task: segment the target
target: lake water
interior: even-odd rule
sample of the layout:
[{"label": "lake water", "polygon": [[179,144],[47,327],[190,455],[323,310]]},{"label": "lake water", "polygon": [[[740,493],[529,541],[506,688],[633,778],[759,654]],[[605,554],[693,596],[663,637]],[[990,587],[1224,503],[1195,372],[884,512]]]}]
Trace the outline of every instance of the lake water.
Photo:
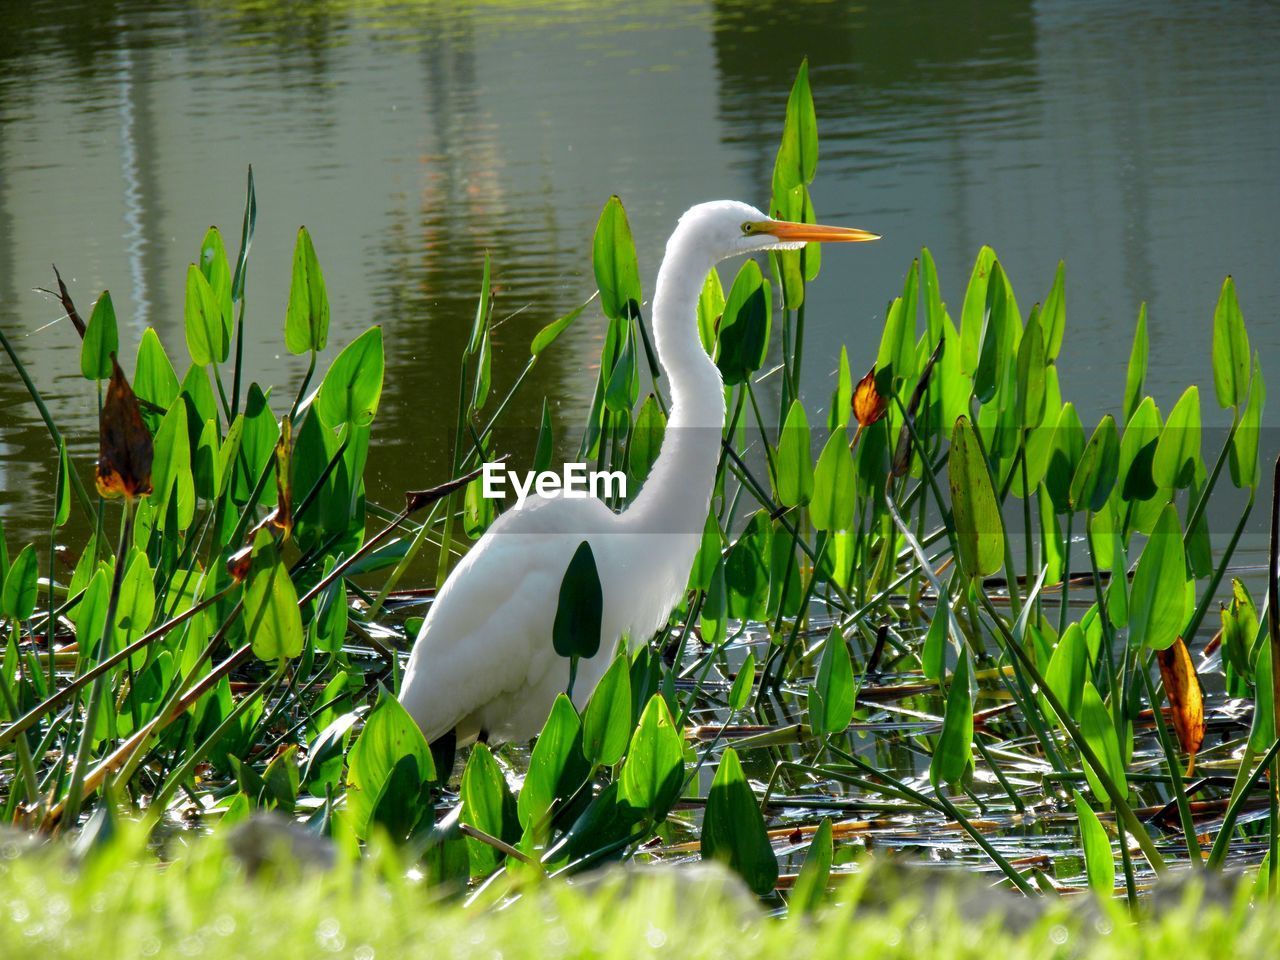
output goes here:
[{"label": "lake water", "polygon": [[[840,343],[860,371],[873,361],[885,305],[921,245],[930,246],[955,313],[979,244],[996,247],[1025,308],[1046,293],[1058,258],[1067,260],[1068,338],[1060,363],[1065,394],[1079,402],[1087,425],[1119,404],[1134,318],[1144,298],[1151,312],[1151,391],[1166,412],[1187,383],[1200,383],[1208,420],[1218,420],[1209,365],[1211,315],[1224,274],[1235,274],[1253,343],[1277,383],[1280,195],[1280,8],[1271,3],[1119,2],[846,5],[805,0],[693,3],[328,2],[80,0],[0,4],[0,319],[86,469],[96,450],[96,393],[78,376],[78,338],[45,288],[56,261],[85,313],[101,288],[111,288],[129,358],[144,327],[155,326],[181,371],[183,275],[208,224],[220,224],[235,254],[248,164],[254,166],[260,211],[249,276],[247,366],[252,377],[295,390],[306,366],[280,346],[294,230],[304,222],[315,236],[332,303],[331,353],[374,322],[387,332],[387,382],[371,452],[371,494],[382,501],[445,479],[456,397],[457,357],[472,317],[484,250],[491,253],[498,292],[494,382],[502,388],[524,364],[531,333],[593,291],[588,255],[594,220],[611,192],[626,203],[646,278],[652,279],[667,234],[681,210],[699,200],[731,196],[764,205],[787,92],[801,57],[809,56],[823,148],[813,197],[821,220],[876,229],[883,242],[831,252],[811,295],[805,353],[811,407],[823,405]],[[54,449],[8,359],[0,360],[0,508],[12,541],[47,531]],[[590,312],[540,365],[522,393],[518,419],[533,422],[546,394],[563,433],[579,434],[603,326]]]}]

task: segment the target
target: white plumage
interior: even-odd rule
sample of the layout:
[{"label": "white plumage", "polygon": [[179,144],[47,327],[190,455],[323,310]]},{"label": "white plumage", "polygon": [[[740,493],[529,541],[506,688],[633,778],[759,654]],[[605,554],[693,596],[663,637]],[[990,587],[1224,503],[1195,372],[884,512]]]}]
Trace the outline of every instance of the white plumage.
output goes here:
[{"label": "white plumage", "polygon": [[774,221],[744,202],[718,201],[696,205],[684,214],[669,240],[657,280],[652,312],[655,347],[670,389],[671,408],[662,448],[640,493],[625,510],[616,514],[600,500],[532,496],[500,517],[450,574],[434,601],[412,650],[399,698],[430,742],[454,730],[461,745],[483,733],[498,741],[525,740],[539,732],[557,695],[568,687],[569,662],[555,653],[551,640],[560,584],[573,554],[584,539],[591,544],[603,592],[602,642],[598,655],[579,664],[574,702],[581,709],[614,656],[618,639],[626,634],[633,646],[645,642],[666,621],[685,588],[706,519],[719,458],[725,411],[723,385],[718,369],[701,346],[696,327],[696,303],[708,271],[721,259],[762,250],[796,247],[809,240],[852,241],[876,239],[865,231]]}]

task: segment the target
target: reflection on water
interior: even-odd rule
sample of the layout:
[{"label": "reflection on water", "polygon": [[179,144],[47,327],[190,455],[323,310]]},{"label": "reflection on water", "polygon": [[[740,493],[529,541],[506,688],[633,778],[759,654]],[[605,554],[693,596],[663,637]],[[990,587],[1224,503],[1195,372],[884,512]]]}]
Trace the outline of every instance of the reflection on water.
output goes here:
[{"label": "reflection on water", "polygon": [[[77,345],[55,302],[40,293],[56,260],[83,309],[110,286],[131,350],[144,326],[155,325],[174,358],[182,355],[182,276],[208,223],[220,223],[235,250],[246,165],[255,165],[260,213],[248,284],[249,375],[284,389],[296,387],[304,367],[279,349],[294,230],[305,221],[316,239],[332,297],[334,350],[373,321],[387,328],[388,380],[371,459],[375,497],[442,480],[456,394],[457,356],[471,319],[484,252],[492,254],[496,288],[495,383],[508,383],[524,363],[531,333],[590,294],[589,239],[598,210],[611,192],[626,201],[646,276],[652,277],[670,224],[692,202],[722,195],[764,203],[786,92],[801,56],[810,57],[823,143],[815,199],[822,218],[874,228],[887,238],[872,248],[832,253],[811,299],[806,340],[811,404],[824,404],[831,361],[845,342],[857,368],[871,362],[883,308],[921,244],[935,253],[946,299],[957,306],[977,245],[990,242],[1005,260],[1025,309],[1046,290],[1057,259],[1067,258],[1070,334],[1061,363],[1065,392],[1083,398],[1086,422],[1117,406],[1133,319],[1142,298],[1151,306],[1152,390],[1165,410],[1188,381],[1208,385],[1209,320],[1222,275],[1235,273],[1256,350],[1276,357],[1280,333],[1265,312],[1280,296],[1272,248],[1280,215],[1279,12],[1267,3],[990,2],[972,10],[945,3],[848,5],[805,0],[656,4],[381,2],[39,1],[7,5],[0,37],[0,323],[17,345],[82,463],[93,457],[96,398],[78,376]],[[9,527],[35,536],[51,498],[51,444],[20,382],[0,376],[0,508]],[[536,369],[516,418],[530,423],[547,394],[561,434],[579,431],[601,326],[587,317]]]}]

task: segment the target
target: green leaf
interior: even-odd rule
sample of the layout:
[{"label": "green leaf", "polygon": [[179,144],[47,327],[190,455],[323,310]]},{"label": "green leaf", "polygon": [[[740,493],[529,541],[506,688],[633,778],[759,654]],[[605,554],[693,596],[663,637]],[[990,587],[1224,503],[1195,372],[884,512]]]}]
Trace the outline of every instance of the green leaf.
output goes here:
[{"label": "green leaf", "polygon": [[195,492],[187,424],[187,406],[183,403],[175,403],[163,418],[155,437],[152,470],[153,489],[150,498],[156,510],[157,524],[162,530],[167,528],[170,502],[176,503],[177,530],[186,530],[193,520],[195,507]]},{"label": "green leaf", "polygon": [[832,628],[824,644],[823,653],[814,684],[810,687],[808,699],[809,709],[809,724],[814,734],[821,737],[842,733],[853,719],[856,699],[856,689],[849,649],[837,624]]},{"label": "green leaf", "polygon": [[1212,350],[1215,390],[1219,404],[1222,408],[1238,407],[1245,402],[1249,394],[1251,354],[1247,332],[1237,298],[1233,278],[1229,276],[1224,280],[1214,314]]},{"label": "green leaf", "polygon": [[1108,834],[1096,814],[1079,791],[1074,791],[1074,802],[1077,813],[1082,846],[1084,851],[1087,875],[1090,888],[1100,897],[1111,899],[1115,890],[1115,862]]},{"label": "green leaf", "polygon": [[302,651],[304,635],[295,587],[270,535],[265,529],[256,534],[249,570],[245,581],[243,614],[246,633],[251,639],[254,653],[259,659],[269,661],[297,657]]},{"label": "green leaf", "polygon": [[972,771],[973,711],[973,698],[970,683],[971,670],[968,651],[962,649],[948,693],[943,724],[930,765],[930,780],[936,786],[944,783],[953,785],[963,782]]},{"label": "green leaf", "polygon": [[717,558],[699,615],[699,629],[703,643],[715,648],[724,642],[727,632],[727,621],[729,613],[729,589],[727,585],[726,566],[724,560]]},{"label": "green leaf", "polygon": [[481,339],[479,355],[476,366],[476,376],[474,384],[471,406],[474,411],[481,411],[486,403],[490,391],[491,381],[492,349],[488,328],[486,327]]},{"label": "green leaf", "polygon": [[616,194],[606,204],[598,221],[593,241],[592,263],[604,314],[614,320],[639,316],[639,308],[642,301],[638,267],[633,239],[624,208]]},{"label": "green leaf", "polygon": [[586,759],[597,765],[610,766],[618,762],[626,748],[631,730],[631,693],[628,658],[620,654],[614,660],[592,694],[583,719],[583,749]]},{"label": "green leaf", "polygon": [[992,400],[1004,379],[1007,365],[1016,363],[1015,347],[1020,322],[1009,284],[998,261],[993,261],[986,289],[986,299],[977,366],[974,372],[974,394],[983,405]]},{"label": "green leaf", "polygon": [[989,246],[983,246],[978,253],[967,287],[961,315],[960,336],[960,371],[967,376],[973,376],[978,366],[986,315],[989,278],[995,259],[994,251]]},{"label": "green leaf", "polygon": [[800,917],[812,914],[825,901],[833,857],[832,824],[830,818],[824,817],[812,837],[808,851],[788,901],[788,917]]},{"label": "green leaf", "polygon": [[[376,810],[382,823],[395,811],[401,820],[417,819],[431,807],[427,799],[427,786],[437,778],[429,747],[418,725],[395,698],[384,691],[366,721],[348,756],[346,808],[357,836],[366,838]],[[398,767],[403,773],[392,779]]]},{"label": "green leaf", "polygon": [[[1072,622],[1057,643],[1045,672],[1045,679],[1050,689],[1073,717],[1079,716],[1083,695],[1084,685],[1088,677],[1089,652],[1083,631],[1078,623]],[[1047,702],[1043,705],[1046,715],[1053,716]]]},{"label": "green leaf", "polygon": [[854,386],[850,370],[847,348],[841,345],[837,377],[837,385],[833,395],[827,419],[827,432],[833,432],[839,428],[847,426],[851,415],[854,392]]},{"label": "green leaf", "polygon": [[1232,442],[1229,459],[1230,470],[1233,483],[1238,487],[1246,487],[1256,491],[1260,481],[1259,450],[1263,410],[1265,405],[1266,391],[1259,360],[1255,357],[1248,399]]},{"label": "green leaf", "polygon": [[726,385],[732,386],[745,381],[763,364],[768,346],[771,320],[771,286],[765,279],[756,261],[750,259],[744,262],[735,279],[724,308],[719,333],[717,363]]},{"label": "green leaf", "polygon": [[1127,501],[1148,500],[1155,496],[1159,489],[1152,474],[1152,466],[1161,431],[1161,420],[1159,411],[1152,398],[1146,396],[1137,407],[1127,423],[1121,442],[1119,472],[1121,483],[1121,498]]},{"label": "green leaf", "polygon": [[1048,359],[1046,355],[1044,334],[1039,323],[1030,323],[1026,329],[1019,348],[1017,367],[1016,422],[1021,429],[1028,430],[1038,427],[1044,418],[1046,401],[1045,382]]},{"label": "green leaf", "polygon": [[1066,402],[1062,407],[1057,419],[1044,476],[1044,483],[1052,499],[1056,513],[1068,513],[1072,509],[1071,486],[1080,466],[1085,444],[1083,427],[1073,404]]},{"label": "green leaf", "polygon": [[[501,769],[485,744],[479,743],[473,746],[461,779],[460,793],[461,807],[459,818],[462,822],[509,844],[518,842],[521,834],[516,801],[507,784]],[[505,856],[487,844],[468,837],[471,875],[479,877],[490,875],[500,864]]]},{"label": "green leaf", "polygon": [[149,327],[144,331],[139,344],[133,386],[136,396],[163,410],[168,410],[178,396],[180,388],[175,371],[154,329]]},{"label": "green leaf", "polygon": [[667,421],[653,394],[649,394],[642,405],[634,423],[627,446],[628,498],[634,499],[642,487],[658,457],[662,444]]},{"label": "green leaf", "polygon": [[70,517],[71,505],[71,469],[67,454],[65,440],[60,438],[58,444],[59,451],[58,458],[58,466],[55,484],[55,502],[54,524],[57,528],[66,524]]},{"label": "green leaf", "polygon": [[704,860],[715,860],[725,864],[741,876],[751,890],[761,897],[772,891],[778,877],[778,864],[768,836],[758,802],[746,778],[735,750],[731,747],[725,750],[712,783],[708,797],[701,839],[701,855]]},{"label": "green leaf", "polygon": [[553,428],[546,397],[544,397],[542,405],[541,418],[533,462],[533,469],[535,473],[550,469],[554,450],[554,437]]},{"label": "green leaf", "polygon": [[722,563],[722,554],[723,542],[717,520],[714,512],[709,511],[702,536],[701,543],[691,571],[689,584],[690,588],[705,591],[710,588],[712,576],[718,564]]},{"label": "green leaf", "polygon": [[474,356],[481,347],[482,338],[488,327],[491,300],[490,263],[488,252],[486,251],[483,264],[481,283],[481,290],[467,347],[465,353],[467,357]]},{"label": "green leaf", "polygon": [[809,424],[800,400],[793,400],[779,439],[776,463],[777,475],[776,491],[779,502],[785,506],[793,507],[808,503],[812,495],[814,486],[813,465],[810,454],[811,438]]},{"label": "green leaf", "polygon": [[38,561],[33,544],[26,544],[14,559],[3,579],[3,586],[0,590],[0,616],[19,621],[28,620],[32,615],[36,605],[38,593]]},{"label": "green leaf", "polygon": [[781,144],[775,161],[774,182],[788,189],[811,183],[815,176],[818,157],[817,123],[808,74],[807,59],[802,61],[788,98]]},{"label": "green leaf", "polygon": [[743,620],[762,619],[767,613],[772,552],[771,548],[772,530],[768,514],[761,509],[752,515],[738,540],[730,549],[725,560],[725,580],[728,591],[728,615]]},{"label": "green leaf", "polygon": [[1187,388],[1169,415],[1161,432],[1152,463],[1152,476],[1159,486],[1180,489],[1190,485],[1201,461],[1201,413],[1197,386]]},{"label": "green leaf", "polygon": [[588,300],[565,315],[542,327],[532,340],[530,348],[531,356],[537,357],[579,318],[591,301]]},{"label": "green leaf", "polygon": [[1142,399],[1147,369],[1149,350],[1149,341],[1147,327],[1147,306],[1144,300],[1140,307],[1127,369],[1123,408],[1123,419],[1128,424]]},{"label": "green leaf", "polygon": [[894,298],[889,307],[876,359],[876,388],[882,396],[888,397],[896,394],[895,382],[899,382],[913,376],[915,372],[915,354],[914,315],[908,316],[902,298]]},{"label": "green leaf", "polygon": [[317,414],[327,426],[335,428],[344,423],[365,426],[371,423],[377,411],[383,387],[384,369],[383,334],[380,326],[373,326],[344,348],[333,361],[318,392],[316,403]]},{"label": "green leaf", "polygon": [[553,627],[553,646],[558,655],[568,658],[573,657],[590,658],[595,656],[600,646],[603,609],[603,594],[594,555],[589,542],[583,539],[573,555],[560,584],[557,609]]},{"label": "green leaf", "polygon": [[756,660],[754,651],[749,651],[732,684],[728,700],[730,711],[735,713],[744,710],[749,702],[756,675]]},{"label": "green leaf", "polygon": [[1181,527],[1175,506],[1170,504],[1165,506],[1138,561],[1132,583],[1129,613],[1129,636],[1131,647],[1145,646],[1158,650],[1167,649],[1178,636],[1184,624],[1186,609],[1186,561]]},{"label": "green leaf", "polygon": [[1057,358],[1060,352],[1065,329],[1065,292],[1064,288],[1065,264],[1060,260],[1057,267],[1053,284],[1039,315],[1039,322],[1043,331],[1046,358],[1050,363]]},{"label": "green leaf", "polygon": [[589,767],[582,753],[582,726],[576,711],[566,695],[560,694],[556,698],[547,721],[538,737],[529,761],[528,771],[517,801],[518,817],[526,835],[539,832],[544,826],[543,822],[557,800],[567,799],[580,787],[589,773]]},{"label": "green leaf", "polygon": [[1100,422],[1084,449],[1070,483],[1069,498],[1071,510],[1087,509],[1093,511],[1101,510],[1106,503],[1115,484],[1118,473],[1120,441],[1114,418],[1108,413]]},{"label": "green leaf", "polygon": [[294,354],[323,351],[326,347],[330,320],[330,309],[322,271],[308,229],[304,226],[298,229],[293,256],[291,282],[285,320],[285,341],[287,349]]},{"label": "green leaf", "polygon": [[660,822],[679,796],[684,781],[684,760],[682,740],[665,700],[659,693],[649,699],[631,739],[621,777],[623,798],[635,810],[644,812],[653,822]]},{"label": "green leaf", "polygon": [[81,373],[86,380],[106,380],[112,376],[111,355],[117,353],[119,348],[116,316],[109,291],[104,291],[96,302],[85,330],[81,351]]},{"label": "green leaf", "polygon": [[956,420],[948,463],[948,469],[953,515],[960,554],[958,558],[961,569],[969,578],[984,577],[995,573],[1003,565],[1004,533],[1002,520],[987,465],[977,439],[967,418],[961,417]]},{"label": "green leaf", "polygon": [[718,271],[713,267],[707,276],[698,300],[696,314],[700,340],[704,349],[710,357],[715,353],[718,328],[726,303]]},{"label": "green leaf", "polygon": [[225,322],[220,303],[207,278],[197,265],[190,264],[187,272],[184,318],[185,335],[189,353],[194,363],[201,366],[225,361],[229,354],[231,329],[229,321]]},{"label": "green leaf", "polygon": [[[1091,681],[1086,681],[1078,720],[1080,732],[1122,795],[1128,794],[1126,771],[1115,728],[1110,715],[1101,697]],[[1089,762],[1085,761],[1085,772],[1096,800],[1107,810],[1110,806],[1110,799]]]},{"label": "green leaf", "polygon": [[945,602],[939,604],[936,608],[927,631],[921,654],[922,671],[927,678],[934,681],[940,681],[945,671],[945,647],[947,642],[950,617]]},{"label": "green leaf", "polygon": [[256,194],[252,166],[250,165],[247,172],[246,201],[242,222],[242,240],[233,278],[231,292],[235,301],[243,300],[247,271],[247,261],[255,230],[257,213]]},{"label": "green leaf", "polygon": [[86,666],[92,663],[105,628],[111,583],[106,565],[101,565],[92,575],[73,614],[79,651],[79,664]]},{"label": "green leaf", "polygon": [[832,433],[820,454],[814,474],[813,493],[810,505],[810,517],[815,529],[822,531],[845,530],[853,525],[856,495],[854,461],[849,449],[846,430],[840,429]]}]

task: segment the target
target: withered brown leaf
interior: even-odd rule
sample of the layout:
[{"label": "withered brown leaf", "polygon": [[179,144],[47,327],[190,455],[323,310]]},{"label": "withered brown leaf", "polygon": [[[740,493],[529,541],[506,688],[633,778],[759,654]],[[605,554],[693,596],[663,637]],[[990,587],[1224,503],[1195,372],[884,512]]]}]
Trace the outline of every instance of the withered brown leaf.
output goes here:
[{"label": "withered brown leaf", "polygon": [[108,499],[123,496],[134,499],[152,492],[151,474],[153,457],[153,440],[141,417],[138,401],[113,352],[111,356],[113,368],[100,418],[100,450],[97,464],[96,485],[99,493]]},{"label": "withered brown leaf", "polygon": [[1157,651],[1158,662],[1172,716],[1175,731],[1182,750],[1190,756],[1188,777],[1194,769],[1195,756],[1202,745],[1206,730],[1202,689],[1188,649],[1180,636],[1169,648]]}]

